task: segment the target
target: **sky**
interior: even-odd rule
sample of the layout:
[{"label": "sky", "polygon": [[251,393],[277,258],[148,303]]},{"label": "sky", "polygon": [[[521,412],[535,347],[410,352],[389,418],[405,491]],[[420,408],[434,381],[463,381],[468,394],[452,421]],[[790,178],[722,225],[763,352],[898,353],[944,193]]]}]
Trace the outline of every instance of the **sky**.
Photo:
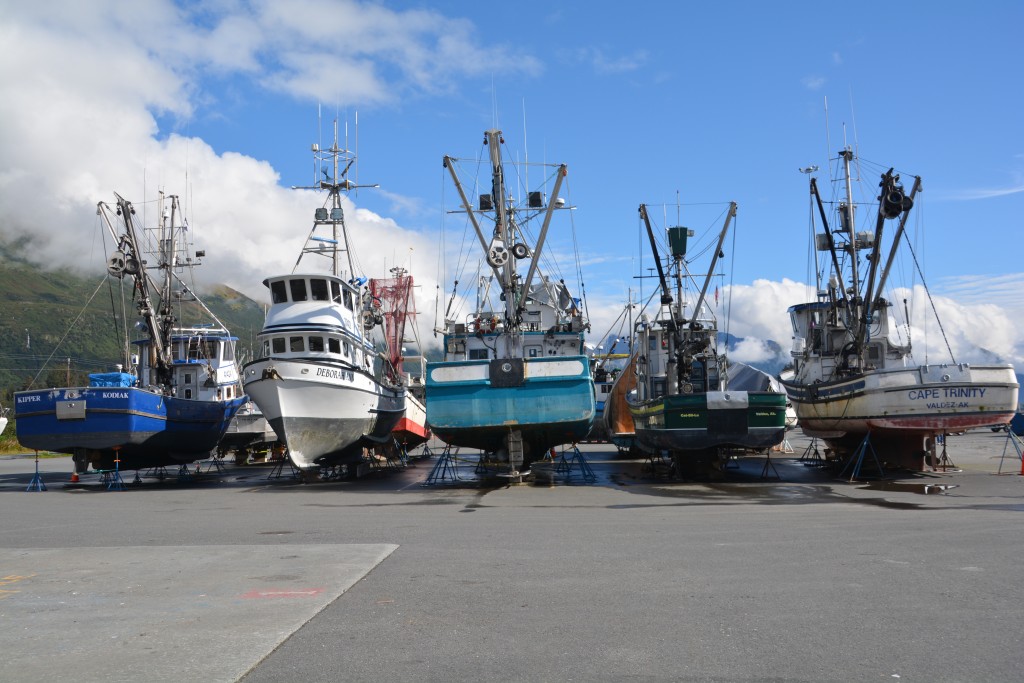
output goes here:
[{"label": "sky", "polygon": [[[363,274],[380,277],[396,264],[409,268],[416,279],[420,327],[430,345],[438,302],[450,297],[464,225],[452,226],[453,188],[441,165],[443,155],[476,158],[485,129],[501,128],[510,154],[569,166],[563,195],[576,210],[552,232],[549,252],[564,259],[563,274],[575,284],[577,257],[595,341],[619,329],[615,322],[629,298],[649,297],[651,256],[639,230],[638,204],[650,204],[657,229],[682,223],[706,241],[718,231],[729,200],[740,206],[716,283],[720,327],[746,340],[732,358],[754,362],[772,355],[765,339],[791,346],[787,307],[813,298],[808,177],[799,170],[816,165],[819,186],[831,188],[830,161],[847,144],[865,161],[863,186],[874,189],[879,168],[896,167],[908,188],[919,175],[923,186],[907,229],[923,278],[908,255],[894,271],[890,301],[908,298],[916,360],[923,362],[1002,360],[1024,368],[1024,262],[1020,249],[1024,203],[1024,56],[1018,44],[1024,5],[1011,0],[974,3],[969,11],[942,10],[932,3],[608,2],[519,3],[212,0],[208,2],[60,0],[41,4],[0,0],[0,240],[24,245],[43,268],[71,266],[102,277],[106,255],[94,208],[116,192],[136,201],[161,189],[184,197],[197,248],[207,251],[201,276],[266,301],[262,279],[291,269],[323,198],[313,191],[290,189],[313,181],[312,142],[329,140],[334,119],[358,155],[358,182],[381,185],[349,196],[346,216]],[[457,295],[472,297],[463,278]]]}]

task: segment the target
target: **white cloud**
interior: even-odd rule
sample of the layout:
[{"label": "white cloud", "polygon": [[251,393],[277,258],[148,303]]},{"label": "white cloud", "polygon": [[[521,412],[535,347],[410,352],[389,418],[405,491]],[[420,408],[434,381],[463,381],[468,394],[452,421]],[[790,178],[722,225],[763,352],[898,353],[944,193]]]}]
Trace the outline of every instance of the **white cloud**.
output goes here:
[{"label": "white cloud", "polygon": [[824,86],[827,81],[826,78],[819,76],[809,76],[801,79],[801,82],[808,90],[819,90]]},{"label": "white cloud", "polygon": [[956,201],[969,201],[993,198],[1015,194],[1024,192],[1024,185],[1018,185],[1016,186],[997,188],[977,188],[946,192],[941,198]]},{"label": "white cloud", "polygon": [[[471,23],[427,10],[396,11],[375,3],[317,0],[285,3],[232,1],[182,5],[166,0],[131,3],[103,0],[82,3],[58,0],[47,3],[5,3],[0,28],[0,157],[0,228],[3,238],[30,245],[29,257],[54,266],[76,266],[89,273],[102,273],[106,255],[94,215],[97,200],[111,201],[115,190],[141,207],[161,189],[183,196],[197,246],[209,253],[197,276],[226,284],[264,301],[262,278],[291,268],[311,225],[313,209],[323,202],[323,194],[283,188],[277,171],[262,160],[230,152],[218,154],[205,140],[160,131],[158,121],[186,122],[202,107],[206,116],[217,116],[217,91],[203,91],[209,78],[238,80],[243,87],[264,87],[299,98],[356,104],[393,101],[409,93],[432,93],[446,89],[457,76],[511,72],[538,73],[541,62],[502,43],[481,40]],[[435,285],[425,272],[436,264],[436,241],[346,202],[346,213],[355,249],[369,269],[409,256],[392,253],[395,243],[415,252],[424,269],[416,273],[418,307],[432,312]]]},{"label": "white cloud", "polygon": [[[894,290],[896,301],[906,297],[912,298],[910,337],[914,348],[914,357],[917,362],[989,362],[997,360],[1013,363],[1017,368],[1024,368],[1024,336],[1014,314],[1003,306],[992,303],[964,303],[933,293],[930,303],[925,289],[919,285],[911,291],[903,288]],[[904,319],[902,307],[894,307],[892,318],[902,323]],[[906,338],[905,329],[899,332]]]},{"label": "white cloud", "polygon": [[645,50],[635,50],[631,54],[615,57],[608,56],[603,49],[595,47],[585,47],[572,52],[571,59],[576,62],[589,64],[596,73],[606,75],[620,74],[637,70],[647,63],[650,54]]},{"label": "white cloud", "polygon": [[748,339],[740,340],[729,352],[729,359],[733,361],[751,364],[774,361],[776,358],[776,352],[761,339]]},{"label": "white cloud", "polygon": [[750,285],[735,285],[725,288],[721,296],[722,308],[731,303],[731,319],[727,321],[720,317],[720,327],[724,330],[727,324],[731,334],[736,337],[774,340],[785,349],[789,350],[792,332],[787,311],[791,305],[813,300],[814,290],[806,285],[787,279],[780,282],[758,279]]}]

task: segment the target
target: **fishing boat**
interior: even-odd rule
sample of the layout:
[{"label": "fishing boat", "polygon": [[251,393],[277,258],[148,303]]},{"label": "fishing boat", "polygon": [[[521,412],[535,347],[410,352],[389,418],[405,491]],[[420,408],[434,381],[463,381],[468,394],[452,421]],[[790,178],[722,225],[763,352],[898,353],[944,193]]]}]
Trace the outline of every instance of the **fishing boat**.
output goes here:
[{"label": "fishing boat", "polygon": [[[632,350],[632,312],[635,307],[630,291],[628,302],[611,326],[603,341],[593,353],[592,364],[594,378],[596,405],[595,422],[587,441],[611,442],[622,453],[630,452],[634,436],[632,419],[625,402],[625,393],[635,388],[635,355]],[[623,380],[623,374],[630,374],[631,378]],[[610,334],[618,323],[619,327],[614,334]],[[620,353],[620,343],[623,347]]]},{"label": "fishing boat", "polygon": [[718,347],[718,324],[714,314],[706,311],[705,300],[730,224],[736,213],[736,203],[730,203],[702,288],[689,313],[682,283],[694,281],[687,259],[687,240],[692,231],[682,227],[669,227],[670,263],[667,275],[661,258],[647,208],[642,204],[639,210],[651,244],[660,284],[660,305],[654,319],[642,314],[636,330],[636,393],[625,395],[634,422],[636,444],[642,451],[658,454],[667,452],[680,476],[698,475],[723,468],[729,458],[752,451],[764,451],[784,440],[786,395],[780,391],[747,390],[731,382],[727,357]]},{"label": "fishing boat", "polygon": [[266,418],[255,403],[250,398],[237,411],[218,445],[218,454],[221,458],[233,452],[236,463],[244,463],[256,455],[273,447],[277,439],[276,434]]},{"label": "fishing boat", "polygon": [[607,438],[617,449],[621,453],[633,453],[635,446],[635,427],[626,397],[636,390],[636,370],[637,352],[630,353],[628,364],[617,373],[605,398],[603,413],[602,417],[604,422]]},{"label": "fishing boat", "polygon": [[[539,268],[549,227],[556,211],[569,209],[558,195],[567,172],[566,165],[541,166],[545,171],[543,182],[553,183],[549,197],[542,188],[523,192],[517,199],[506,181],[525,182],[525,170],[503,160],[503,138],[500,130],[487,130],[483,136],[487,151],[490,191],[471,204],[457,171],[458,159],[445,155],[444,162],[461,200],[461,210],[474,230],[491,274],[478,277],[477,306],[463,317],[446,313],[443,328],[444,360],[426,363],[426,418],[434,434],[449,445],[483,450],[494,461],[507,464],[512,473],[546,455],[552,447],[585,439],[595,416],[594,387],[583,338],[586,327],[580,300],[573,297],[562,279],[549,278]],[[499,302],[491,302],[492,284]]]},{"label": "fishing boat", "polygon": [[[243,385],[287,448],[291,462],[308,476],[318,474],[321,467],[356,466],[364,460],[364,450],[387,442],[405,410],[406,393],[386,359],[379,359],[369,332],[383,321],[379,306],[366,287],[366,278],[355,274],[341,197],[360,186],[347,177],[357,158],[353,152],[339,146],[336,122],[333,145],[324,151],[315,143],[311,149],[324,177],[315,188],[328,191],[323,206],[315,209],[313,224],[291,274],[269,277],[262,282],[270,291],[271,305],[257,340],[261,356],[243,366]],[[329,272],[295,272],[306,255],[326,257],[330,262]],[[342,267],[343,254],[347,262],[347,271]]]},{"label": "fishing boat", "polygon": [[[93,373],[88,386],[28,390],[15,393],[16,432],[19,442],[27,448],[73,454],[77,471],[145,468],[187,463],[210,457],[239,407],[245,402],[235,358],[236,341],[178,274],[199,264],[204,251],[188,254],[187,226],[176,196],[160,196],[159,227],[151,229],[136,225],[136,206],[118,195],[114,206],[100,201],[97,212],[118,245],[108,262],[108,274],[120,280],[128,279],[140,320],[136,327],[147,335],[125,347],[125,357],[115,372]],[[213,321],[184,326],[177,323],[191,311]]]},{"label": "fishing boat", "polygon": [[[423,380],[425,373],[425,361],[419,351],[422,347],[416,323],[416,312],[414,296],[414,279],[404,267],[396,266],[390,270],[392,278],[372,278],[369,283],[371,295],[380,302],[381,314],[384,320],[385,352],[390,367],[394,368],[395,375],[406,389],[405,412],[393,430],[395,440],[405,452],[430,440],[430,431],[426,421]],[[415,342],[418,355],[412,358],[406,356],[406,342]],[[408,360],[419,361],[419,373],[407,372],[405,366]],[[412,331],[412,339],[406,339],[406,329]]]},{"label": "fishing boat", "polygon": [[[915,177],[909,195],[893,169],[880,173],[879,194],[864,201],[866,226],[857,231],[857,207],[853,193],[855,155],[849,146],[839,153],[835,215],[831,224],[815,178],[809,174],[811,200],[822,221],[821,232],[815,235],[814,246],[829,263],[815,272],[832,271],[824,288],[819,274],[816,300],[789,307],[793,331],[793,377],[783,381],[805,434],[825,440],[838,456],[852,455],[866,439],[881,460],[893,466],[922,470],[926,455],[935,456],[935,436],[1008,422],[1013,416],[1020,389],[1011,364],[974,365],[954,360],[951,349],[949,362],[914,363],[909,335],[903,340],[894,340],[890,320],[891,302],[884,297],[890,271],[905,234],[905,226],[921,187],[921,177]],[[886,250],[882,246],[888,220],[898,224]]]}]

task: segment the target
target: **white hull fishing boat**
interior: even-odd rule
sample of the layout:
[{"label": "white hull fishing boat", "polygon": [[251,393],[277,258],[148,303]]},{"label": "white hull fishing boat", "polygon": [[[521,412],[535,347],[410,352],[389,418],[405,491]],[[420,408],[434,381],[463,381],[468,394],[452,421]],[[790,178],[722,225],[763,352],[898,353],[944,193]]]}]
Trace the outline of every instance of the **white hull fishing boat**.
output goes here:
[{"label": "white hull fishing boat", "polygon": [[[517,202],[505,180],[523,181],[526,173],[506,175],[506,169],[519,168],[503,162],[501,130],[485,131],[490,164],[490,193],[481,195],[477,205],[471,204],[456,171],[457,159],[445,156],[444,165],[453,179],[465,213],[476,234],[492,276],[479,278],[476,309],[462,319],[444,318],[444,360],[426,364],[426,416],[432,432],[447,444],[482,450],[497,462],[507,463],[512,472],[547,455],[552,447],[583,440],[590,430],[595,416],[594,386],[582,336],[586,328],[579,299],[573,299],[563,281],[552,280],[538,270],[552,215],[565,204],[558,194],[567,171],[565,164],[547,168],[553,173],[543,181],[554,181],[550,202],[542,190],[527,191]],[[493,221],[493,231],[486,237],[481,221]],[[492,305],[489,294],[493,282],[500,302]],[[530,247],[528,227],[534,221],[536,240]],[[520,260],[529,266],[524,275],[517,266]]]},{"label": "white hull fishing boat", "polygon": [[[1016,407],[1019,387],[1011,365],[974,365],[955,361],[951,350],[949,362],[918,365],[913,362],[909,337],[904,344],[893,340],[889,317],[892,304],[883,297],[890,270],[921,184],[918,176],[908,196],[892,168],[881,174],[881,194],[870,202],[868,229],[857,231],[852,177],[853,151],[848,148],[839,153],[841,192],[836,208],[838,218],[830,225],[814,176],[810,178],[811,195],[823,224],[823,232],[816,235],[815,246],[831,263],[831,274],[824,289],[819,278],[817,300],[789,308],[793,329],[793,376],[783,381],[805,434],[824,439],[839,456],[851,455],[868,442],[882,462],[919,471],[925,465],[925,456],[935,457],[935,436],[1009,422]],[[883,250],[884,227],[889,219],[898,222],[886,254]]]},{"label": "white hull fishing boat", "polygon": [[752,451],[764,451],[784,440],[786,397],[782,391],[765,390],[758,382],[750,389],[731,376],[726,354],[718,348],[718,322],[712,313],[705,314],[705,299],[730,223],[736,212],[736,203],[730,203],[706,277],[689,313],[683,284],[693,280],[686,257],[690,231],[682,227],[668,228],[671,259],[668,274],[664,270],[646,205],[638,208],[646,227],[659,277],[661,297],[657,315],[650,321],[645,313],[637,326],[635,344],[636,394],[626,393],[626,400],[633,420],[636,446],[649,453],[668,453],[679,476],[698,475],[721,469],[729,457]]},{"label": "white hull fishing boat", "polygon": [[[346,177],[356,159],[354,153],[339,147],[335,123],[335,142],[328,151],[313,145],[315,160],[325,163],[324,176],[318,188],[328,190],[326,205],[315,210],[314,225],[295,265],[296,270],[305,254],[321,254],[331,259],[331,273],[295,273],[264,279],[273,300],[259,338],[262,356],[243,367],[243,382],[247,393],[252,397],[288,450],[292,463],[302,471],[316,472],[322,467],[362,463],[365,449],[389,442],[393,429],[404,414],[406,395],[384,359],[380,364],[368,332],[382,321],[378,307],[364,285],[366,280],[355,276],[340,194],[358,187]],[[347,254],[348,272],[342,273],[340,255]],[[320,229],[330,229],[330,237],[318,234]]]}]

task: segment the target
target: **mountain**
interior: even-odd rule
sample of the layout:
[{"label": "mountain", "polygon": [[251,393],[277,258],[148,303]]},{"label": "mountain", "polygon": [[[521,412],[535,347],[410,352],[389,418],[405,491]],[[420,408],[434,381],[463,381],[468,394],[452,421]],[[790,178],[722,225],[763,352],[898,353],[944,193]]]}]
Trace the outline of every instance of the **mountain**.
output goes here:
[{"label": "mountain", "polygon": [[[130,301],[131,285],[129,280],[120,281],[105,274],[87,277],[68,271],[44,271],[0,247],[0,406],[11,407],[11,393],[24,387],[35,378],[34,386],[64,386],[70,384],[88,384],[87,373],[113,370],[123,356],[120,339],[125,339],[124,320],[130,329],[139,318]],[[203,301],[239,341],[237,346],[240,359],[253,358],[252,347],[264,321],[264,310],[261,304],[226,286],[217,286],[199,293]],[[184,303],[180,308],[181,322],[187,324],[199,320],[196,303]],[[138,338],[138,331],[129,329],[130,339]],[[122,307],[122,293],[127,303]]]},{"label": "mountain", "polygon": [[[719,332],[718,339],[720,349],[724,349],[731,359],[735,357],[750,366],[763,371],[776,377],[790,360],[779,344],[771,340],[750,340],[736,337],[727,333]],[[596,358],[609,354],[627,353],[629,349],[629,338],[610,336],[599,343],[591,355]],[[756,345],[756,358],[749,359],[750,353],[739,353],[738,349],[748,342]],[[620,367],[624,362],[617,365],[613,362],[609,362],[609,367]]]},{"label": "mountain", "polygon": [[[776,377],[791,360],[788,353],[783,350],[782,346],[773,340],[749,340],[745,338],[736,337],[730,334],[719,332],[719,348],[725,348],[730,358],[744,363]],[[754,358],[749,358],[750,354],[745,348],[746,353],[740,353],[738,349],[749,343],[755,345]]]}]

